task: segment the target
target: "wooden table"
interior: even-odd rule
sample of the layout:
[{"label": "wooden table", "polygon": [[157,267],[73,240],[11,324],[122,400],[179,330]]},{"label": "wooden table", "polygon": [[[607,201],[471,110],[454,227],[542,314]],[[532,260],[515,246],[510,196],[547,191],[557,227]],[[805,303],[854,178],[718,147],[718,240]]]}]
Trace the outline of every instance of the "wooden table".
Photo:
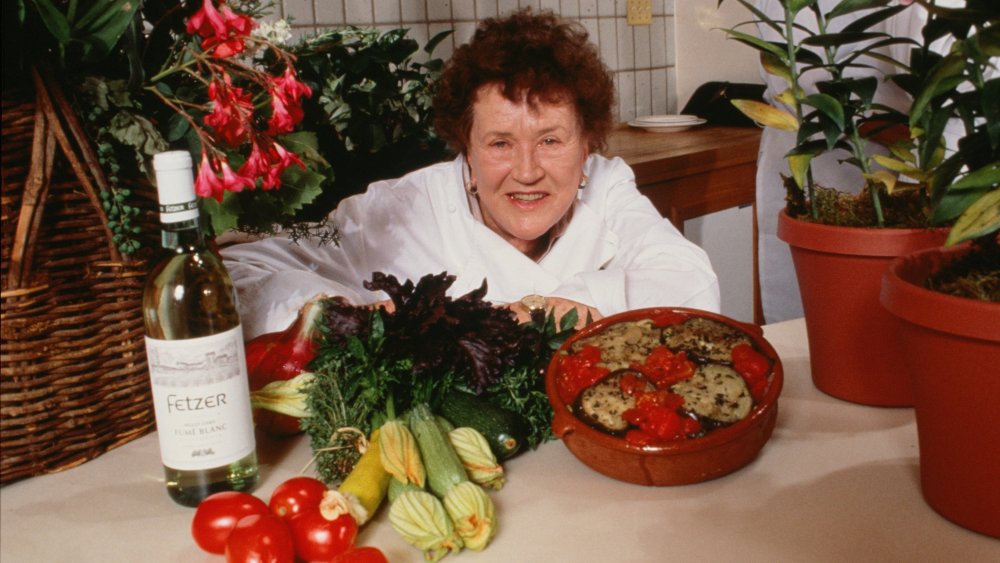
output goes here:
[{"label": "wooden table", "polygon": [[[818,391],[811,382],[805,324],[801,319],[765,326],[764,334],[781,356],[786,376],[774,434],[754,461],[733,474],[700,484],[671,487],[645,487],[612,480],[585,467],[559,442],[551,442],[506,463],[507,485],[493,496],[500,520],[497,536],[484,551],[447,556],[445,563],[593,562],[640,563],[665,561],[831,563],[860,561],[937,562],[983,562],[1000,560],[1000,541],[954,525],[933,511],[924,501],[920,492],[916,425],[912,409],[867,407],[840,401]],[[223,558],[202,553],[188,535],[193,510],[173,504],[164,489],[156,435],[150,434],[75,468],[6,485],[0,491],[0,562],[78,562],[221,563]],[[262,479],[255,493],[266,499],[279,483],[301,471],[312,453],[304,437],[283,442],[259,441]],[[359,535],[359,543],[380,546],[394,563],[420,563],[424,557],[394,533],[384,507]]]},{"label": "wooden table", "polygon": [[659,211],[683,232],[684,220],[737,206],[753,204],[755,199],[756,165],[761,134],[759,129],[728,127],[700,127],[676,133],[654,133],[622,125],[610,135],[606,155],[622,157],[634,170],[640,191],[650,198]]},{"label": "wooden table", "polygon": [[[623,125],[615,129],[609,137],[607,155],[620,157],[630,165],[635,173],[638,189],[650,199],[663,216],[667,218],[683,233],[685,220],[734,207],[755,204],[756,168],[761,132],[755,128],[723,127],[699,127],[682,132],[654,133]],[[755,323],[763,323],[758,272],[756,212],[753,222],[753,303]]]}]

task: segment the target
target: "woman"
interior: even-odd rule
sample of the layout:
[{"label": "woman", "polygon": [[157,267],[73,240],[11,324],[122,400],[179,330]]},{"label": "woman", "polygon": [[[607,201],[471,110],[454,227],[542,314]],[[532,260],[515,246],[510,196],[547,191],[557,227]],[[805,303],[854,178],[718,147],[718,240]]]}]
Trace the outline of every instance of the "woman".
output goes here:
[{"label": "woman", "polygon": [[540,303],[560,316],[573,306],[584,319],[646,306],[686,306],[718,311],[718,282],[705,253],[680,235],[636,189],[633,173],[623,161],[596,156],[612,126],[613,82],[581,27],[558,20],[554,15],[523,10],[510,16],[483,21],[470,43],[458,48],[442,73],[435,101],[436,130],[459,155],[454,161],[433,165],[398,179],[373,183],[365,194],[345,199],[330,216],[341,235],[338,246],[319,246],[277,238],[227,248],[223,253],[240,294],[246,337],[287,327],[299,306],[316,294],[339,295],[358,305],[386,298],[365,290],[362,285],[376,271],[411,280],[445,271],[457,277],[449,294],[462,295],[487,282],[487,300],[508,306],[523,319]]}]

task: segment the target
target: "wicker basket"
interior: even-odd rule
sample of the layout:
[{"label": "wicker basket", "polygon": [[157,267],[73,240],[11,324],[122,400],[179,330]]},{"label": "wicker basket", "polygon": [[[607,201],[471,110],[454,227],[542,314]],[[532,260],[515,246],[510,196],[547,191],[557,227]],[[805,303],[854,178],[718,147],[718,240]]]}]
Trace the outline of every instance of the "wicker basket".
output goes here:
[{"label": "wicker basket", "polygon": [[[98,194],[106,181],[72,110],[54,82],[35,71],[33,92],[3,92],[2,123],[2,312],[2,349],[0,353],[0,484],[76,466],[152,430],[154,425],[144,346],[141,301],[147,261],[124,259],[112,242]],[[146,183],[145,199],[151,200],[152,191]]]}]

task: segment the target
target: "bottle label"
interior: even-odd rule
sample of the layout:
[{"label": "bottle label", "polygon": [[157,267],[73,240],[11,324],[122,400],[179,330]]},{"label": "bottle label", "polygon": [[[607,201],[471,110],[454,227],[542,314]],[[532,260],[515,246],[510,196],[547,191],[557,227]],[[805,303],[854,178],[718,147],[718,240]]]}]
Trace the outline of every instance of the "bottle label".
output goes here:
[{"label": "bottle label", "polygon": [[163,464],[176,470],[204,470],[232,463],[250,454],[255,448],[246,364],[241,327],[237,327],[225,332],[205,337],[177,340],[145,339],[158,434]]}]

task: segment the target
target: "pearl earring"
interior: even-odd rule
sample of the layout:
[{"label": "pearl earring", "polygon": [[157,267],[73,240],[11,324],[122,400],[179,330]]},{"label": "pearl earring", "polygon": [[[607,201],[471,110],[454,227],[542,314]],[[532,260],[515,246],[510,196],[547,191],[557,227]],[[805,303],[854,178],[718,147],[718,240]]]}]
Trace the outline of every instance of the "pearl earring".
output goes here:
[{"label": "pearl earring", "polygon": [[582,190],[583,189],[585,188],[589,179],[587,175],[583,174],[578,188]]}]

